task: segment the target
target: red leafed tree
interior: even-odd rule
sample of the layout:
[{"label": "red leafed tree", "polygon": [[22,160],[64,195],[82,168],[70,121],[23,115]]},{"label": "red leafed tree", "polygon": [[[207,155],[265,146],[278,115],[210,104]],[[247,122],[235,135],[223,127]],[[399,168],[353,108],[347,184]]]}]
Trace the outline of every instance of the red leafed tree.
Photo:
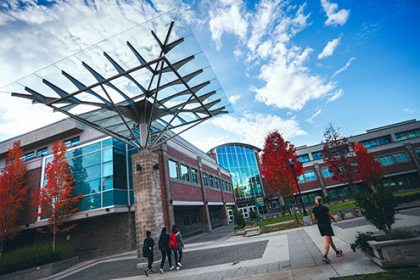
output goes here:
[{"label": "red leafed tree", "polygon": [[8,239],[13,239],[22,228],[16,225],[20,211],[22,210],[24,201],[26,200],[27,188],[24,178],[26,171],[25,165],[23,163],[23,152],[20,146],[20,140],[13,143],[13,148],[8,150],[5,167],[0,175],[0,254],[0,258],[2,254],[4,241]]},{"label": "red leafed tree", "polygon": [[269,134],[266,138],[262,156],[262,173],[271,190],[279,194],[280,196],[285,197],[292,202],[293,210],[294,193],[297,193],[297,187],[291,166],[289,164],[289,159],[294,160],[294,168],[296,176],[298,177],[302,174],[303,168],[302,163],[296,160],[296,150],[293,144],[283,139],[279,132],[276,131]]},{"label": "red leafed tree", "polygon": [[[66,144],[55,141],[53,149],[54,153],[54,157],[53,161],[47,164],[45,171],[45,179],[47,182],[44,187],[40,189],[39,195],[32,193],[33,199],[33,205],[36,205],[39,209],[39,213],[36,214],[37,217],[48,217],[48,223],[47,228],[53,235],[53,251],[55,251],[55,245],[56,235],[61,232],[67,232],[74,228],[76,224],[69,225],[64,223],[64,219],[77,211],[76,204],[83,198],[83,194],[76,197],[72,197],[73,185],[73,179],[65,156],[66,150]],[[42,233],[46,232],[44,228],[39,228],[38,231]]]},{"label": "red leafed tree", "polygon": [[379,162],[375,161],[374,157],[368,153],[367,149],[363,146],[356,142],[355,147],[354,145],[354,150],[356,154],[358,166],[358,174],[361,180],[375,191],[377,186],[380,184],[382,177],[383,179],[384,172]]},{"label": "red leafed tree", "polygon": [[327,128],[324,134],[325,141],[322,153],[323,155],[324,161],[328,164],[328,168],[331,173],[333,173],[332,179],[348,185],[353,190],[354,184],[358,179],[357,166],[357,161],[356,157],[352,155],[350,149],[354,143],[349,142],[347,138],[340,134],[334,126],[331,124]]}]

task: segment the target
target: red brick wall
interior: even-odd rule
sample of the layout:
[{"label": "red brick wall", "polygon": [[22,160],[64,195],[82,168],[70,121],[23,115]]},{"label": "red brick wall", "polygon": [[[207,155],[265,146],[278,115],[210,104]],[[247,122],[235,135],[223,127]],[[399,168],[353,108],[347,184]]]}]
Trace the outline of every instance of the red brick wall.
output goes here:
[{"label": "red brick wall", "polygon": [[235,201],[234,197],[232,193],[226,193],[225,191],[224,195],[226,203],[227,202],[235,202]]},{"label": "red brick wall", "polygon": [[202,195],[201,188],[192,186],[186,185],[172,181],[170,181],[170,186],[172,199],[175,200],[197,201],[203,201],[203,197]]},{"label": "red brick wall", "polygon": [[168,152],[168,156],[173,157],[180,160],[181,161],[183,161],[189,164],[194,167],[198,168],[197,165],[197,160],[193,158],[189,157],[186,155],[170,147],[168,147],[167,152]]},{"label": "red brick wall", "polygon": [[220,190],[205,189],[206,193],[207,202],[208,201],[214,202],[218,202],[222,201],[222,195],[220,191]]}]

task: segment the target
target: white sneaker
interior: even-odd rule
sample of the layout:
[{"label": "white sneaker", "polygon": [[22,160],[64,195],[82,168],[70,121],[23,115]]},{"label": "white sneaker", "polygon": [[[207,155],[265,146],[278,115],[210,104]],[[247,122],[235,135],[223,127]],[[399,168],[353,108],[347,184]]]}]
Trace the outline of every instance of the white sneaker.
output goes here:
[{"label": "white sneaker", "polygon": [[176,267],[177,272],[180,268],[181,267]]},{"label": "white sneaker", "polygon": [[163,274],[163,270],[164,269],[160,268],[160,273]]},{"label": "white sneaker", "polygon": [[178,267],[182,268],[182,266],[180,262],[178,262],[177,265]]},{"label": "white sneaker", "polygon": [[172,266],[168,269],[171,270],[175,269],[174,268],[174,266]]}]

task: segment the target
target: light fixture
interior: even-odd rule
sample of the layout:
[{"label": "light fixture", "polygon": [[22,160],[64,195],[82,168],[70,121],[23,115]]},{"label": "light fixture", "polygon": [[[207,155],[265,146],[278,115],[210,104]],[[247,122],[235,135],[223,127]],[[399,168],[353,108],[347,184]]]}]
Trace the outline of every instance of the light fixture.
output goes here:
[{"label": "light fixture", "polygon": [[105,211],[108,212],[111,210],[108,208],[106,208]]},{"label": "light fixture", "polygon": [[154,170],[159,170],[159,163],[156,163],[153,167]]},{"label": "light fixture", "polygon": [[141,171],[142,170],[142,166],[140,164],[136,164],[136,171]]}]

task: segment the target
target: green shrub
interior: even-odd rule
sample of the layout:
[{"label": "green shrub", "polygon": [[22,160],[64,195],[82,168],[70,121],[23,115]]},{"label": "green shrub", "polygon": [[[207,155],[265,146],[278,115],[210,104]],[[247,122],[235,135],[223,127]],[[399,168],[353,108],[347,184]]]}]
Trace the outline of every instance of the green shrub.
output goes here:
[{"label": "green shrub", "polygon": [[395,197],[397,204],[405,203],[410,202],[417,201],[415,200],[420,200],[420,193],[413,193],[415,194],[403,195],[398,196],[396,195]]},{"label": "green shrub", "polygon": [[254,220],[257,219],[257,212],[253,210],[251,210],[250,213],[250,219]]},{"label": "green shrub", "polygon": [[372,232],[360,233],[362,232],[357,232],[355,242],[350,244],[351,248],[355,253],[356,249],[361,251],[365,253],[370,253],[368,254],[373,255],[373,252],[371,247],[369,246],[368,241],[374,240],[373,236],[372,238],[373,233]]},{"label": "green shrub", "polygon": [[72,245],[69,244],[65,245],[60,245],[56,247],[56,251],[52,252],[52,245],[44,245],[25,247],[17,249],[14,251],[3,254],[0,260],[0,275],[7,274],[12,272],[26,269],[62,260],[73,256],[73,250]]},{"label": "green shrub", "polygon": [[245,220],[242,213],[238,211],[233,211],[234,220],[234,224],[238,227],[241,228],[245,227]]},{"label": "green shrub", "polygon": [[391,231],[391,227],[395,222],[395,216],[396,210],[394,209],[397,205],[396,200],[393,194],[388,190],[380,186],[377,188],[377,192],[373,192],[369,189],[355,196],[356,205],[360,207],[361,214],[373,225],[379,230],[381,230],[387,233]]}]

